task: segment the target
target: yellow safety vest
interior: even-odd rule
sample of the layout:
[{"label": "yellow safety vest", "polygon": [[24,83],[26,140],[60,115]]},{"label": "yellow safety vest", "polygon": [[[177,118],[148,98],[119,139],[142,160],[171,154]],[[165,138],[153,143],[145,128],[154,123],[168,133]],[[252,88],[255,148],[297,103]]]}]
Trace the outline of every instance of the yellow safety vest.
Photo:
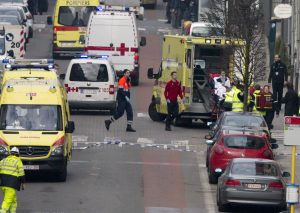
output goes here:
[{"label": "yellow safety vest", "polygon": [[0,161],[0,174],[3,175],[9,175],[17,177],[20,177],[25,175],[24,171],[23,164],[20,158],[16,156],[12,155],[11,155]]},{"label": "yellow safety vest", "polygon": [[231,90],[225,94],[225,98],[224,102],[232,103],[233,101],[233,99],[235,92],[237,89],[234,85]]},{"label": "yellow safety vest", "polygon": [[238,97],[238,95],[241,91],[240,89],[236,89],[233,97],[232,112],[243,112],[243,108],[244,106],[243,102],[240,101]]}]

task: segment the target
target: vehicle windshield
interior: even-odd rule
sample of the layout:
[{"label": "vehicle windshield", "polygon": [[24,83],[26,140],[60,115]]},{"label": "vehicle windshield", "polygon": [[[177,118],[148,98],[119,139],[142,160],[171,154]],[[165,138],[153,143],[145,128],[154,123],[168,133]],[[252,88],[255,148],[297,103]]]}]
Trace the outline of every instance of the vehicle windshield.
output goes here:
[{"label": "vehicle windshield", "polygon": [[76,63],[72,65],[70,76],[70,81],[80,81],[99,82],[108,82],[109,79],[108,74],[107,66],[104,64],[98,64],[80,63]]},{"label": "vehicle windshield", "polygon": [[12,25],[20,25],[20,22],[17,16],[1,16],[0,19],[0,23],[8,23]]},{"label": "vehicle windshield", "polygon": [[1,105],[1,113],[0,122],[1,120],[0,129],[3,130],[29,130],[50,131],[57,131],[62,130],[62,126],[61,110],[60,106],[54,105]]},{"label": "vehicle windshield", "polygon": [[200,26],[202,27],[198,26],[200,27],[194,27],[193,26],[191,35],[196,37],[200,37],[215,36],[222,36],[222,29],[218,28],[216,28],[208,26]]},{"label": "vehicle windshield", "polygon": [[230,136],[225,136],[223,139],[223,143],[226,147],[230,148],[243,149],[260,149],[265,146],[265,142],[264,139],[258,137],[248,136],[241,136],[234,135]]},{"label": "vehicle windshield", "polygon": [[61,6],[59,9],[58,19],[58,23],[62,25],[69,26],[73,26],[86,27],[88,23],[89,17],[91,13],[91,12],[95,10],[95,7],[93,6]]},{"label": "vehicle windshield", "polygon": [[0,3],[16,3],[25,4],[24,1],[25,0],[0,0]]},{"label": "vehicle windshield", "polygon": [[[5,40],[2,38],[0,38],[0,55],[4,55],[5,51]],[[1,70],[1,66],[0,68]]]},{"label": "vehicle windshield", "polygon": [[276,165],[270,163],[258,162],[238,162],[233,164],[231,169],[231,173],[235,175],[240,175],[259,176],[278,176],[278,170],[276,166]]},{"label": "vehicle windshield", "polygon": [[267,126],[263,118],[258,116],[250,116],[252,115],[247,116],[235,115],[231,115],[229,116],[225,116],[222,126],[230,126],[247,127],[265,127]]}]

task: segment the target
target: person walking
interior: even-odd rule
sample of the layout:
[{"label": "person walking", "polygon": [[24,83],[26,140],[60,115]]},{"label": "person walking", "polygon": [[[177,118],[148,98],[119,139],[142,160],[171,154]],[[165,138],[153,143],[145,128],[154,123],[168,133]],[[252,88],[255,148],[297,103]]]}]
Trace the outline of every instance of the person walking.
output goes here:
[{"label": "person walking", "polygon": [[17,147],[13,147],[10,151],[10,155],[2,160],[0,162],[0,168],[1,182],[0,186],[3,193],[4,199],[2,203],[0,213],[4,213],[8,212],[12,213],[16,213],[17,205],[17,197],[16,190],[20,191],[20,188],[24,189],[24,185],[25,175],[23,167],[23,163],[19,157],[19,150]]},{"label": "person walking", "polygon": [[171,131],[171,124],[174,119],[178,116],[179,107],[178,102],[178,95],[181,99],[181,103],[183,99],[183,93],[181,87],[181,83],[177,81],[177,74],[174,70],[171,74],[171,80],[166,84],[164,95],[167,102],[167,108],[168,114],[166,120],[166,126],[165,130],[167,131]]},{"label": "person walking", "polygon": [[286,84],[287,91],[284,98],[282,100],[283,103],[285,103],[285,107],[284,116],[297,116],[299,112],[299,100],[298,95],[293,88],[293,87],[292,83],[288,82]]},{"label": "person walking", "polygon": [[126,68],[123,72],[124,76],[120,79],[118,84],[117,103],[117,110],[115,114],[108,120],[105,120],[105,126],[107,130],[109,130],[111,123],[117,120],[123,116],[124,112],[125,110],[127,114],[127,126],[126,131],[129,132],[136,132],[136,130],[132,128],[133,118],[133,112],[132,107],[130,101],[130,90],[131,86],[130,77],[130,71]]},{"label": "person walking", "polygon": [[277,105],[278,102],[272,98],[273,96],[274,95],[270,92],[270,88],[269,85],[265,85],[263,89],[263,93],[266,95],[270,96],[271,98],[272,107],[267,109],[266,108],[266,112],[265,117],[264,117],[269,129],[273,129],[273,125],[272,123],[276,112],[276,114],[277,118],[279,115],[279,111]]},{"label": "person walking", "polygon": [[283,89],[284,85],[288,80],[288,75],[286,66],[282,61],[281,63],[280,55],[276,54],[274,59],[274,63],[271,66],[270,75],[269,73],[268,83],[272,83],[273,94],[273,98],[274,100],[278,100],[278,105],[280,111],[281,109],[282,99],[283,93]]}]

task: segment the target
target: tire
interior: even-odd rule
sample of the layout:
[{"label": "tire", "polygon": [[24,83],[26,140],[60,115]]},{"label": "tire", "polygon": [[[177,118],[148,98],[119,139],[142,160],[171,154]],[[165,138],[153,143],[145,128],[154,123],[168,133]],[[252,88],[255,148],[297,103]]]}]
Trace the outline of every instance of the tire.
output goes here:
[{"label": "tire", "polygon": [[158,113],[156,109],[156,104],[152,101],[149,106],[148,109],[148,113],[151,119],[152,120],[158,122],[165,120],[166,116],[165,114]]},{"label": "tire", "polygon": [[56,177],[58,182],[65,182],[67,178],[67,163],[66,161],[65,165],[62,170],[57,173],[57,177]]},{"label": "tire", "polygon": [[60,58],[60,54],[56,53],[52,53],[53,60],[54,59],[59,59]]},{"label": "tire", "polygon": [[211,173],[210,168],[209,166],[208,170],[208,174],[209,184],[217,184],[218,182],[218,177],[213,173]]}]

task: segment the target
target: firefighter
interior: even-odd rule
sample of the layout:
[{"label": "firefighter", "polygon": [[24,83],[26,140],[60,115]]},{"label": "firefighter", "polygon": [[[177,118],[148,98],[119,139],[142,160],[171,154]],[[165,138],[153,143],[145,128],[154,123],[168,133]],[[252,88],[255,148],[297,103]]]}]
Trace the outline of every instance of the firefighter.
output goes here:
[{"label": "firefighter", "polygon": [[132,107],[130,101],[130,89],[131,85],[130,80],[130,71],[126,68],[123,73],[124,75],[119,81],[118,85],[117,102],[117,110],[115,114],[109,120],[105,120],[105,126],[107,130],[109,130],[110,124],[116,120],[123,116],[124,112],[125,110],[127,114],[127,126],[126,131],[129,132],[136,132],[136,130],[132,128],[133,118],[133,112]]},{"label": "firefighter", "polygon": [[8,212],[12,213],[16,213],[17,205],[17,197],[16,193],[17,189],[19,191],[22,185],[22,189],[24,189],[24,185],[25,176],[23,167],[23,163],[19,157],[19,150],[17,147],[13,147],[10,151],[10,155],[4,159],[0,161],[1,188],[3,193],[4,199],[1,208],[0,213],[4,213]]},{"label": "firefighter", "polygon": [[257,98],[258,100],[258,96],[262,95],[261,86],[258,84],[257,83],[254,87],[253,97],[251,101],[253,106],[252,111],[253,112],[257,112],[261,114],[261,115],[265,117],[266,115],[266,111],[264,110],[259,110],[257,106],[258,103]]}]

